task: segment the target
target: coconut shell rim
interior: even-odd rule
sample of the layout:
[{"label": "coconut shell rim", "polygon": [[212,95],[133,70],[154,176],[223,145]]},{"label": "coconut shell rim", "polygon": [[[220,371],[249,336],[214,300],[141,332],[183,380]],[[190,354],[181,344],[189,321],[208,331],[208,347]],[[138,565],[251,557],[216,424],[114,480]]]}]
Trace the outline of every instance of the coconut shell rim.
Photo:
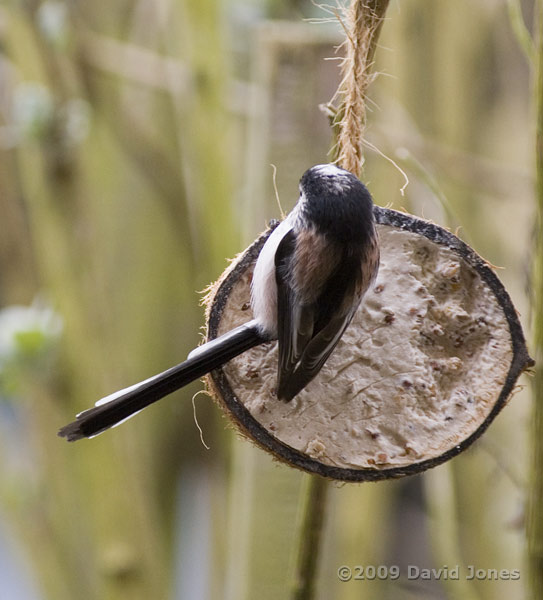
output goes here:
[{"label": "coconut shell rim", "polygon": [[[331,466],[287,445],[274,436],[259,423],[234,393],[222,368],[212,371],[208,377],[208,383],[214,396],[225,409],[241,432],[278,459],[304,471],[332,479],[352,482],[375,481],[417,474],[450,460],[472,445],[485,431],[506,404],[521,373],[535,364],[528,352],[524,335],[518,316],[511,299],[502,283],[489,265],[469,246],[449,231],[433,223],[409,214],[390,209],[374,206],[374,215],[377,223],[424,236],[432,242],[445,246],[457,254],[475,270],[491,290],[504,313],[508,324],[512,345],[513,357],[502,389],[490,412],[476,430],[458,444],[436,457],[398,467],[382,468],[354,468]],[[247,268],[255,261],[263,245],[278,223],[274,222],[229,266],[210,294],[207,318],[207,339],[211,340],[217,337],[222,315],[231,291]]]}]

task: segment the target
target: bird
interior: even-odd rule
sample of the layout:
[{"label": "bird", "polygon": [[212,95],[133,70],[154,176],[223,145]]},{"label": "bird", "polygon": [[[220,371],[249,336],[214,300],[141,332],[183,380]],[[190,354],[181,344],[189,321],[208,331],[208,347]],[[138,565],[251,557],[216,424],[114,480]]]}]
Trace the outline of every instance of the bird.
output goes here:
[{"label": "bird", "polygon": [[289,402],[315,378],[334,349],[351,321],[368,289],[372,286],[378,272],[380,253],[373,211],[373,199],[368,189],[353,173],[333,164],[321,164],[308,168],[299,181],[299,199],[290,213],[269,235],[256,260],[251,285],[251,304],[253,319],[194,349],[184,362],[148,379],[102,398],[93,407],[78,414],[75,420],[59,430],[58,435],[70,441],[93,437],[129,418],[147,406],[223,365],[235,357],[258,345],[275,340],[279,343],[276,393],[278,401]]}]

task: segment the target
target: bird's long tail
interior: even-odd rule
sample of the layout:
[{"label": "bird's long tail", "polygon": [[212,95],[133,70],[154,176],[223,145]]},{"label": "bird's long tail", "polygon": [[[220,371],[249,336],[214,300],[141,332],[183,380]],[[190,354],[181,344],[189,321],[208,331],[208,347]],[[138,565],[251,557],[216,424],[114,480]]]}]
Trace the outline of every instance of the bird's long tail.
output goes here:
[{"label": "bird's long tail", "polygon": [[58,435],[72,441],[92,437],[120,423],[151,404],[219,367],[233,358],[255,346],[265,342],[269,339],[260,332],[255,321],[251,321],[195,349],[184,362],[144,381],[114,393],[98,401],[96,406],[77,415],[76,420],[60,429]]}]

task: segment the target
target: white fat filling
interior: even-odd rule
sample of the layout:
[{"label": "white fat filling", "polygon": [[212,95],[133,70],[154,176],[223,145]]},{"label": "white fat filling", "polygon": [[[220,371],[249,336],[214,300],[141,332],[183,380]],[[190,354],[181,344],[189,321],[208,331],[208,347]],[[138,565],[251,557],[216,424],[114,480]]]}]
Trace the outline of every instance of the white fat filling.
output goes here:
[{"label": "white fat filling", "polygon": [[[259,346],[229,362],[224,369],[235,394],[259,423],[280,441],[328,465],[350,468],[387,468],[403,466],[442,455],[473,433],[487,417],[503,386],[512,358],[512,347],[507,321],[493,293],[474,270],[454,252],[419,235],[380,224],[381,266],[374,287],[367,294],[353,321],[319,375],[290,403],[279,402],[275,395],[277,363],[276,343]],[[252,318],[246,309],[250,294],[248,272],[233,289],[222,317],[220,334]]]}]

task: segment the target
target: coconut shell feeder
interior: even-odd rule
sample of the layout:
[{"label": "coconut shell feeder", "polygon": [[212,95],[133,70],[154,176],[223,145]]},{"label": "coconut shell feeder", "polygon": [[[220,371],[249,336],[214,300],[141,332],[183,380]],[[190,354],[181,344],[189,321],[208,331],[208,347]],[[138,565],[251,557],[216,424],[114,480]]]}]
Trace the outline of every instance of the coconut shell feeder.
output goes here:
[{"label": "coconut shell feeder", "polygon": [[[234,359],[207,377],[208,388],[241,433],[281,461],[297,468],[329,478],[347,481],[373,481],[418,473],[449,460],[470,446],[486,429],[508,401],[520,374],[534,363],[528,353],[519,319],[511,300],[492,268],[465,243],[444,228],[414,216],[375,206],[381,250],[381,264],[378,277],[338,345],[318,376],[289,404],[278,400],[275,394],[277,359],[276,341],[263,344]],[[252,318],[250,303],[250,285],[254,263],[273,225],[231,264],[207,296],[207,340],[211,340]]]}]

